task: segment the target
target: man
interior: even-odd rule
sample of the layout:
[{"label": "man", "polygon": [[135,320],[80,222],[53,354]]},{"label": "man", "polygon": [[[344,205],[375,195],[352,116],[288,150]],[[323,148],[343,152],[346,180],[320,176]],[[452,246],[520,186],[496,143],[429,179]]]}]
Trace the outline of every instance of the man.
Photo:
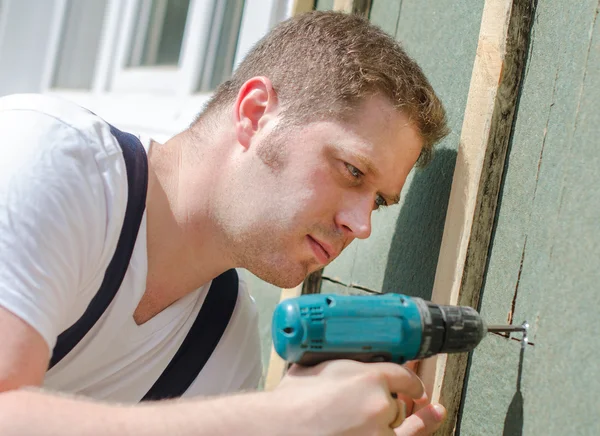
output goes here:
[{"label": "man", "polygon": [[[255,388],[260,374],[256,314],[242,282],[233,316],[215,351],[182,399],[137,403],[172,359],[206,297],[211,280],[233,267],[245,268],[278,287],[292,287],[336,258],[354,239],[370,236],[372,210],[394,204],[413,165],[428,158],[433,145],[447,134],[444,110],[420,69],[389,36],[357,16],[316,12],[291,19],[275,28],[248,55],[231,80],[223,84],[192,126],[163,144],[143,139],[148,156],[148,184],[145,211],[125,277],[113,301],[82,341],[54,367],[47,369],[58,336],[81,317],[101,284],[116,247],[127,204],[128,187],[123,153],[109,125],[96,115],[69,103],[43,96],[10,96],[0,100],[0,331],[4,340],[0,352],[0,429],[1,434],[87,435],[230,434],[267,435],[431,434],[446,413],[441,405],[428,405],[421,381],[405,367],[389,363],[330,362],[311,368],[293,367],[275,391],[238,393]],[[416,399],[419,410],[399,426],[400,405],[391,392]]]}]

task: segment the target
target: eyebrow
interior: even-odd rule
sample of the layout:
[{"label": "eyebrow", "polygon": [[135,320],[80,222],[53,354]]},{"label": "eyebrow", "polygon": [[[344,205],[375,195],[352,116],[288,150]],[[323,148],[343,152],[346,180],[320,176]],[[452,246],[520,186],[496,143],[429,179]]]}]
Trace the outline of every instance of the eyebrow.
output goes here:
[{"label": "eyebrow", "polygon": [[[380,172],[375,166],[370,159],[363,155],[359,153],[346,149],[343,147],[334,144],[334,147],[339,150],[350,155],[355,158],[360,162],[367,172],[372,173],[376,177],[380,176]],[[389,206],[399,203],[400,194],[387,194],[380,192],[377,193],[382,196],[387,201]]]}]

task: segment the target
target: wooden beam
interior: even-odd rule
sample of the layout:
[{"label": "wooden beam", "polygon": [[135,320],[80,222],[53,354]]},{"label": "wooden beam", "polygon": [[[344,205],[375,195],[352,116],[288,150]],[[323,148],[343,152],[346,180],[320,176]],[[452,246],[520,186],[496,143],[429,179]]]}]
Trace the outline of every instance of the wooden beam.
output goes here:
[{"label": "wooden beam", "polygon": [[315,0],[294,0],[293,5],[292,3],[291,15],[294,16],[301,13],[308,12],[313,10],[315,6]]},{"label": "wooden beam", "polygon": [[342,11],[348,13],[354,13],[363,15],[368,17],[370,9],[371,4],[371,0],[334,0],[333,10]]},{"label": "wooden beam", "polygon": [[[465,112],[456,164],[432,296],[432,301],[440,304],[465,305],[477,308],[486,267],[489,247],[503,171],[526,60],[533,13],[533,0],[485,0],[477,50]],[[462,354],[442,355],[423,361],[419,369],[431,398],[444,404],[448,411],[448,419],[437,434],[448,435],[453,434],[461,399],[468,355]]]}]

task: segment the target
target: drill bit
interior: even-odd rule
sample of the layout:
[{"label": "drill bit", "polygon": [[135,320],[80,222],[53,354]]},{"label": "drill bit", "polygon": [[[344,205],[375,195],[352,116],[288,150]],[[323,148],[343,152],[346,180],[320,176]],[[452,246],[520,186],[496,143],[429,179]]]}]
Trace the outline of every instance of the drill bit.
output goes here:
[{"label": "drill bit", "polygon": [[516,332],[522,332],[523,334],[521,341],[521,345],[523,352],[528,342],[528,334],[529,324],[526,320],[520,325],[493,325],[487,326],[488,333],[508,333],[508,334]]},{"label": "drill bit", "polygon": [[525,325],[491,325],[487,326],[487,331],[491,333],[503,333],[522,332],[526,332],[526,329],[527,330]]}]

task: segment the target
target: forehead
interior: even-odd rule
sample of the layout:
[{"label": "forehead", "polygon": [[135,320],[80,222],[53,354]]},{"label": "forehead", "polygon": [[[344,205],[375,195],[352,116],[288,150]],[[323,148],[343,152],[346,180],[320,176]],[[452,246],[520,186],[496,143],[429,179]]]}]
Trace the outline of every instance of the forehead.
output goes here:
[{"label": "forehead", "polygon": [[422,142],[418,130],[414,124],[404,112],[397,109],[383,96],[375,95],[368,98],[356,109],[354,114],[350,120],[345,124],[352,132],[361,137],[366,141],[376,144],[397,146],[402,149],[409,147],[422,147]]},{"label": "forehead", "polygon": [[354,154],[371,162],[379,172],[399,172],[408,173],[418,158],[423,142],[418,130],[406,114],[398,110],[384,97],[374,96],[365,101],[355,110],[353,115],[348,121],[331,123],[326,136],[330,136],[331,144],[334,148]]}]

